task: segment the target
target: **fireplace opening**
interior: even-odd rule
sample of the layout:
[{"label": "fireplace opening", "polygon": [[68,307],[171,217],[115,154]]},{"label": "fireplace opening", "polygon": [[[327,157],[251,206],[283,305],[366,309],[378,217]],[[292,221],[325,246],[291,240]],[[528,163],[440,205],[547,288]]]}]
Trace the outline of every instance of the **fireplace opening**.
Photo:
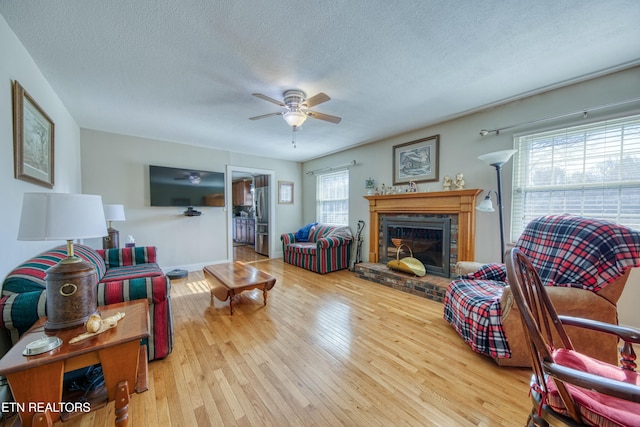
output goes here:
[{"label": "fireplace opening", "polygon": [[411,256],[421,261],[425,266],[427,273],[445,277],[450,277],[450,238],[451,218],[431,218],[390,216],[382,218],[382,238],[380,244],[380,261],[385,263],[393,259]]}]

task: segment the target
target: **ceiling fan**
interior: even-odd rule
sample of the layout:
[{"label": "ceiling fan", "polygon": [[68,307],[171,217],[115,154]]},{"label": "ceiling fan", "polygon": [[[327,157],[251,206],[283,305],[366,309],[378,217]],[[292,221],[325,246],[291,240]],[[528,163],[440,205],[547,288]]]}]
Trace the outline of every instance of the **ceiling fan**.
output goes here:
[{"label": "ceiling fan", "polygon": [[177,177],[173,179],[176,180],[187,180],[192,184],[200,184],[201,180],[201,177],[199,173],[195,172],[190,172],[189,174],[184,176],[185,177]]},{"label": "ceiling fan", "polygon": [[295,128],[301,126],[308,117],[322,120],[337,124],[341,121],[340,117],[317,112],[310,110],[310,108],[330,100],[329,96],[323,93],[320,93],[307,99],[306,95],[302,90],[288,90],[283,93],[283,102],[260,93],[253,93],[252,95],[267,101],[285,108],[285,111],[271,113],[249,118],[252,120],[256,120],[273,116],[283,116],[284,120],[291,126]]}]

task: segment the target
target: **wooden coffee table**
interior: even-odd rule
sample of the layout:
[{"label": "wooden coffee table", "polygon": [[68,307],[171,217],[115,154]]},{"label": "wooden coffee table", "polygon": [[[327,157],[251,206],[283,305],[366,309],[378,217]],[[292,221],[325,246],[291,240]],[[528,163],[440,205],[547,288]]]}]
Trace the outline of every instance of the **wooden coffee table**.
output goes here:
[{"label": "wooden coffee table", "polygon": [[221,301],[230,300],[229,306],[231,316],[233,313],[233,297],[244,291],[255,289],[262,289],[265,306],[267,303],[267,291],[273,288],[276,282],[276,278],[253,267],[236,261],[232,263],[224,263],[207,266],[203,268],[204,275],[211,287],[211,303],[212,305],[214,296]]},{"label": "wooden coffee table", "polygon": [[[66,402],[63,393],[63,373],[97,364],[102,365],[108,401],[115,401],[116,426],[126,426],[128,422],[128,412],[129,394],[134,391],[139,392],[146,391],[148,387],[146,346],[140,346],[140,340],[149,336],[149,324],[148,303],[145,299],[98,307],[101,316],[105,318],[120,312],[125,313],[125,317],[120,320],[117,326],[100,334],[75,344],[70,344],[69,340],[85,331],[84,326],[68,329],[44,332],[44,327],[47,317],[40,318],[7,353],[0,361],[0,375],[6,375],[16,402],[19,406],[19,414],[22,425],[51,425],[60,419],[60,402]],[[42,354],[24,357],[23,352],[29,343],[45,336],[56,336],[62,340],[61,346]]]}]

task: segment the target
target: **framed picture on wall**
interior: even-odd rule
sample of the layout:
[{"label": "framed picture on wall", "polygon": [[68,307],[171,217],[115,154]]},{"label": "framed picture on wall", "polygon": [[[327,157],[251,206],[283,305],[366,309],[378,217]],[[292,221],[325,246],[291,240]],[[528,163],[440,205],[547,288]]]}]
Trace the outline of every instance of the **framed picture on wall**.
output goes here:
[{"label": "framed picture on wall", "polygon": [[278,204],[293,204],[294,199],[293,196],[294,183],[287,181],[278,181]]},{"label": "framed picture on wall", "polygon": [[409,184],[411,182],[426,182],[439,180],[439,135],[436,135],[393,146],[393,185]]},{"label": "framed picture on wall", "polygon": [[18,82],[14,80],[13,87],[14,150],[14,173],[16,178],[49,188],[54,188],[54,140],[55,128],[54,123],[38,104]]}]

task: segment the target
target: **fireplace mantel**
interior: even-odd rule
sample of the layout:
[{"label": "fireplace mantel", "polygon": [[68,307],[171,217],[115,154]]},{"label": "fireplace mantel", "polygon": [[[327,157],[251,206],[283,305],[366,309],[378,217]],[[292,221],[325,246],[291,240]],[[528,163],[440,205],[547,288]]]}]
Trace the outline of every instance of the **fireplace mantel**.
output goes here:
[{"label": "fireplace mantel", "polygon": [[475,227],[476,197],[483,190],[479,189],[471,189],[467,190],[457,190],[433,192],[421,192],[386,195],[363,196],[369,201],[370,221],[370,242],[369,262],[379,262],[379,246],[380,214],[458,214],[458,260],[474,260],[475,242]]}]

